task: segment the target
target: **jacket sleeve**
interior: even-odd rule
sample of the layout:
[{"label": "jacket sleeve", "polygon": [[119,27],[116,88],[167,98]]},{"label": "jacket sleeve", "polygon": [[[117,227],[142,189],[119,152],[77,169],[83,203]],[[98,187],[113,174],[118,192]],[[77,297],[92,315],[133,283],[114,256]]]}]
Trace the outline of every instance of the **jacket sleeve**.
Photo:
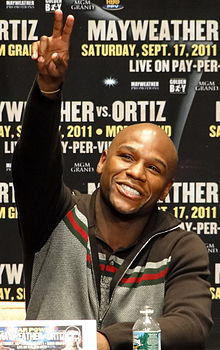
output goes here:
[{"label": "jacket sleeve", "polygon": [[[205,349],[205,345],[208,334],[212,325],[211,308],[211,302],[208,279],[209,273],[209,263],[207,250],[201,239],[194,233],[188,232],[178,241],[172,249],[172,259],[168,276],[167,277],[164,301],[164,305],[162,314],[158,321],[160,323],[162,350],[201,350]],[[119,323],[113,324],[99,331],[105,335],[109,342],[112,350],[132,350],[132,331],[133,323]]]},{"label": "jacket sleeve", "polygon": [[116,323],[106,327],[99,331],[101,333],[106,337],[110,345],[111,350],[132,350],[132,328],[134,324],[135,323],[128,322],[124,322],[122,323]]},{"label": "jacket sleeve", "polygon": [[204,349],[208,334],[212,325],[211,306],[210,285],[208,281],[209,275],[209,262],[208,253],[205,245],[197,234],[192,232],[186,232],[172,249],[172,260],[170,266],[169,273],[167,277],[164,303],[163,314],[159,321],[161,327],[162,337],[162,348],[172,350],[177,349],[195,349],[197,350]]},{"label": "jacket sleeve", "polygon": [[19,215],[19,223],[21,236],[25,250],[31,253],[38,251],[47,239],[50,233],[64,215],[71,202],[72,198],[70,190],[65,187],[62,180],[62,152],[59,132],[61,96],[57,96],[56,100],[51,100],[45,97],[40,91],[36,82],[34,84],[29,95],[23,118],[21,136],[18,142],[13,156],[12,171],[15,190],[16,203]]}]

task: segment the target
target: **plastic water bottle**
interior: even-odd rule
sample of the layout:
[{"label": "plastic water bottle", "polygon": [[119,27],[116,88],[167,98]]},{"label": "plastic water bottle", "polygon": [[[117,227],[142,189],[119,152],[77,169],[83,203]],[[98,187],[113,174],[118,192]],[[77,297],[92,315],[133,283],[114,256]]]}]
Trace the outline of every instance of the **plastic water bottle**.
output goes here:
[{"label": "plastic water bottle", "polygon": [[153,319],[152,315],[154,311],[151,307],[147,306],[145,306],[140,312],[140,317],[135,323],[133,327],[133,350],[161,350],[161,332],[159,324],[155,319]]}]

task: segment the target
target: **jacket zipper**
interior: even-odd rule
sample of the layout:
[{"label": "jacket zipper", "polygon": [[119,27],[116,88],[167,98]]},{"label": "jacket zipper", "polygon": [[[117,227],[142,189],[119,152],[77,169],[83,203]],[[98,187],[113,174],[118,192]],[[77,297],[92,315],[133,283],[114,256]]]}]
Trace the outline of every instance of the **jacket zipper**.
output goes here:
[{"label": "jacket zipper", "polygon": [[[179,227],[179,223],[178,225],[174,227],[171,229],[159,232],[150,237],[141,248],[133,258],[122,275],[120,279],[122,279],[126,272],[129,268],[133,262],[144,248],[148,245],[151,240],[157,236],[161,235],[165,233],[170,232],[174,230]],[[110,299],[108,307],[101,320],[98,316],[97,327],[98,330],[101,329],[102,323],[111,306],[115,291],[120,281],[119,279],[115,286]],[[98,314],[99,316],[99,311]]]}]

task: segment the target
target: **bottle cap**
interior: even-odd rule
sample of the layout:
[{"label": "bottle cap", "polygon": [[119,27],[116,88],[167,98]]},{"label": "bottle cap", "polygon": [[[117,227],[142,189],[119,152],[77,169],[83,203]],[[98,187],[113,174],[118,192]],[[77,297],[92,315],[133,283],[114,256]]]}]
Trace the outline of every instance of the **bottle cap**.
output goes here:
[{"label": "bottle cap", "polygon": [[139,312],[142,314],[153,314],[154,312],[154,310],[152,309],[153,308],[147,305],[143,306],[145,307]]}]

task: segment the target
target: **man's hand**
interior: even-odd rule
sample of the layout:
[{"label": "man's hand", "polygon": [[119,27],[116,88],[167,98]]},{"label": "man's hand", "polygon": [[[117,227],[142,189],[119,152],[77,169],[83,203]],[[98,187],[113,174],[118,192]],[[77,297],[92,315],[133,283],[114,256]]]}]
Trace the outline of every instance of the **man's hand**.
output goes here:
[{"label": "man's hand", "polygon": [[64,79],[64,76],[68,66],[69,57],[69,53],[70,39],[73,27],[74,21],[74,17],[71,15],[68,16],[64,25],[63,24],[63,14],[61,10],[56,10],[54,16],[54,22],[52,35],[50,37],[42,36],[39,41],[32,43],[32,59],[36,62],[38,70],[38,83],[41,90],[48,91],[53,91],[59,88]]},{"label": "man's hand", "polygon": [[110,346],[108,341],[106,337],[102,334],[98,332],[97,333],[97,350],[110,350]]}]

